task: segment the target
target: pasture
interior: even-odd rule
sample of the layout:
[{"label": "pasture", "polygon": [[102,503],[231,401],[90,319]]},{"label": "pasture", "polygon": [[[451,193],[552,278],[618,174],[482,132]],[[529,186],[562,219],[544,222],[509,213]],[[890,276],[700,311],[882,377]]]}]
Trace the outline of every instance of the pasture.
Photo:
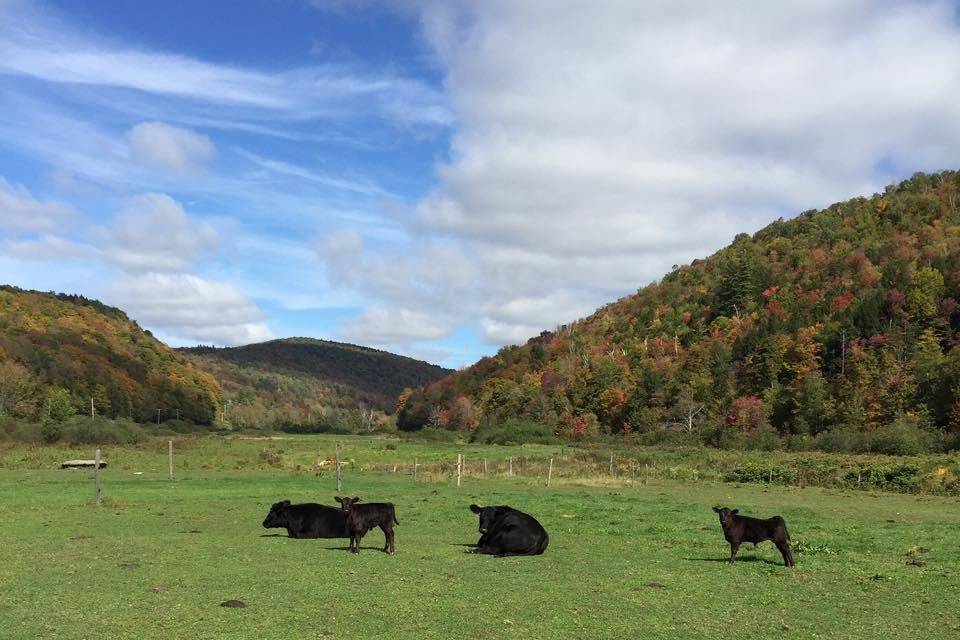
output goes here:
[{"label": "pasture", "polygon": [[[811,638],[956,638],[960,632],[960,505],[956,498],[772,485],[682,481],[656,477],[647,481],[559,476],[548,489],[540,477],[467,474],[460,488],[439,470],[423,470],[415,483],[408,468],[392,473],[391,463],[417,457],[426,464],[449,460],[452,450],[501,462],[510,456],[543,454],[547,447],[460,447],[369,439],[349,443],[345,459],[362,457],[375,471],[344,470],[344,494],[397,504],[396,556],[382,554],[383,536],[377,529],[366,535],[359,557],[346,553],[347,540],[294,540],[260,525],[271,503],[284,498],[333,504],[334,474],[326,466],[318,475],[309,465],[333,450],[331,437],[298,437],[274,441],[229,441],[213,438],[178,441],[176,481],[166,480],[165,443],[105,450],[103,505],[93,506],[90,470],[53,470],[54,462],[91,454],[85,450],[14,446],[0,451],[0,637],[5,638],[577,638]],[[477,517],[467,509],[469,503],[513,505],[536,516],[551,536],[544,556],[500,559],[465,553],[477,539]],[[734,566],[725,563],[729,550],[711,505],[738,507],[745,515],[784,515],[793,539],[797,566],[788,570],[769,541],[754,550],[744,544]],[[244,608],[220,607],[226,600],[241,600]]]}]

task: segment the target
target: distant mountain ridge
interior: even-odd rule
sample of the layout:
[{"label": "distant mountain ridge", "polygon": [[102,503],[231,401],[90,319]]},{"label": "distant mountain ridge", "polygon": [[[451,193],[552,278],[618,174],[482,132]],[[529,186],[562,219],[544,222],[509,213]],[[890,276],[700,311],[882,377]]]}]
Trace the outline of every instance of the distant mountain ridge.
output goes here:
[{"label": "distant mountain ridge", "polygon": [[[327,399],[328,406],[351,409],[366,406],[392,413],[398,396],[406,387],[417,387],[437,380],[450,373],[450,369],[388,352],[352,344],[300,337],[273,340],[244,346],[223,348],[203,346],[178,349],[197,365],[213,373],[224,383],[225,388],[248,386],[258,387],[275,403],[293,402],[296,394],[282,391],[283,386],[313,385],[311,395]],[[273,375],[273,382],[258,385],[257,376]]]},{"label": "distant mountain ridge", "polygon": [[369,429],[385,420],[384,414],[393,412],[397,397],[405,387],[423,386],[448,374],[449,369],[363,346],[306,338],[290,338],[239,347],[219,348],[214,347],[170,348],[141,327],[122,310],[79,295],[27,290],[0,284],[0,416],[30,421],[48,421],[55,412],[61,419],[92,410],[98,415],[147,422],[177,418],[203,425],[237,426],[246,428]]}]

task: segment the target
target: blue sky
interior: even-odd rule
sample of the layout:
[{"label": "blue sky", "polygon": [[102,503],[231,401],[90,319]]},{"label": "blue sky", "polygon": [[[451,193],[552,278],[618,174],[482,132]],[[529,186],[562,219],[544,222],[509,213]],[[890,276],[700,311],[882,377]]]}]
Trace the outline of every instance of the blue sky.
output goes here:
[{"label": "blue sky", "polygon": [[143,3],[0,0],[0,281],[24,287],[77,292],[115,304],[172,344],[234,344],[298,335],[353,341],[457,367],[582,315],[661,276],[672,266],[715,251],[739,232],[755,230],[772,219],[875,190],[915,171],[960,167],[960,34],[955,3],[838,1],[785,8],[766,3],[627,2],[278,0]]}]

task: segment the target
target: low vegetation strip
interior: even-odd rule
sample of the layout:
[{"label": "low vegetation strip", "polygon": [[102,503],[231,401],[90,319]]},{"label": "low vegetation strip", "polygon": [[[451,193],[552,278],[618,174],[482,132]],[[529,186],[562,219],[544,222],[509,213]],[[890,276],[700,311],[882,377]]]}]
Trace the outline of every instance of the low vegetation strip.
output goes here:
[{"label": "low vegetation strip", "polygon": [[[418,480],[444,482],[455,480],[458,453],[464,455],[461,473],[464,478],[511,477],[520,483],[545,483],[553,459],[552,483],[619,486],[661,480],[799,486],[953,496],[960,495],[960,456],[947,454],[903,457],[812,453],[726,451],[706,448],[664,449],[632,447],[529,445],[498,446],[431,442],[375,436],[297,436],[285,435],[253,437],[187,436],[151,437],[137,444],[109,447],[103,450],[123,471],[148,470],[166,452],[168,439],[174,438],[178,467],[190,470],[235,471],[275,469],[304,474],[323,475],[334,474],[337,447],[339,442],[344,473],[390,473],[412,477],[416,461]],[[66,459],[90,457],[91,445],[26,446],[9,444],[0,446],[0,469],[53,469]]]}]

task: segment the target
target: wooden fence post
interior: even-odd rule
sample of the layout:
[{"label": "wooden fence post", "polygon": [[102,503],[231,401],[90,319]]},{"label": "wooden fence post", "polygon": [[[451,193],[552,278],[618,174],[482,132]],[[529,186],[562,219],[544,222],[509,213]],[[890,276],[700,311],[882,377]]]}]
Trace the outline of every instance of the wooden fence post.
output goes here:
[{"label": "wooden fence post", "polygon": [[416,482],[417,476],[417,466],[418,466],[417,462],[417,458],[415,456],[413,466],[413,478],[414,482]]},{"label": "wooden fence post", "polygon": [[172,440],[168,440],[168,480],[172,481],[174,478],[173,455],[173,444]]},{"label": "wooden fence post", "polygon": [[95,503],[98,507],[101,503],[101,484],[100,477],[101,455],[101,449],[97,448],[95,452],[94,479]]},{"label": "wooden fence post", "polygon": [[511,457],[509,458],[508,459],[508,473],[511,477],[513,474],[513,464],[512,457]]},{"label": "wooden fence post", "polygon": [[612,454],[610,455],[609,466],[609,475],[613,476],[614,474],[614,455]]},{"label": "wooden fence post", "polygon": [[341,463],[340,446],[339,441],[336,445],[336,491],[338,492],[342,491]]},{"label": "wooden fence post", "polygon": [[461,485],[462,461],[462,454],[458,454],[457,465],[457,487],[459,488]]},{"label": "wooden fence post", "polygon": [[483,464],[484,476],[486,476],[488,472],[487,460],[485,457],[483,460]]},{"label": "wooden fence post", "polygon": [[547,483],[547,487],[550,487],[552,476],[553,463],[553,459],[551,456],[549,463],[548,472]]}]

